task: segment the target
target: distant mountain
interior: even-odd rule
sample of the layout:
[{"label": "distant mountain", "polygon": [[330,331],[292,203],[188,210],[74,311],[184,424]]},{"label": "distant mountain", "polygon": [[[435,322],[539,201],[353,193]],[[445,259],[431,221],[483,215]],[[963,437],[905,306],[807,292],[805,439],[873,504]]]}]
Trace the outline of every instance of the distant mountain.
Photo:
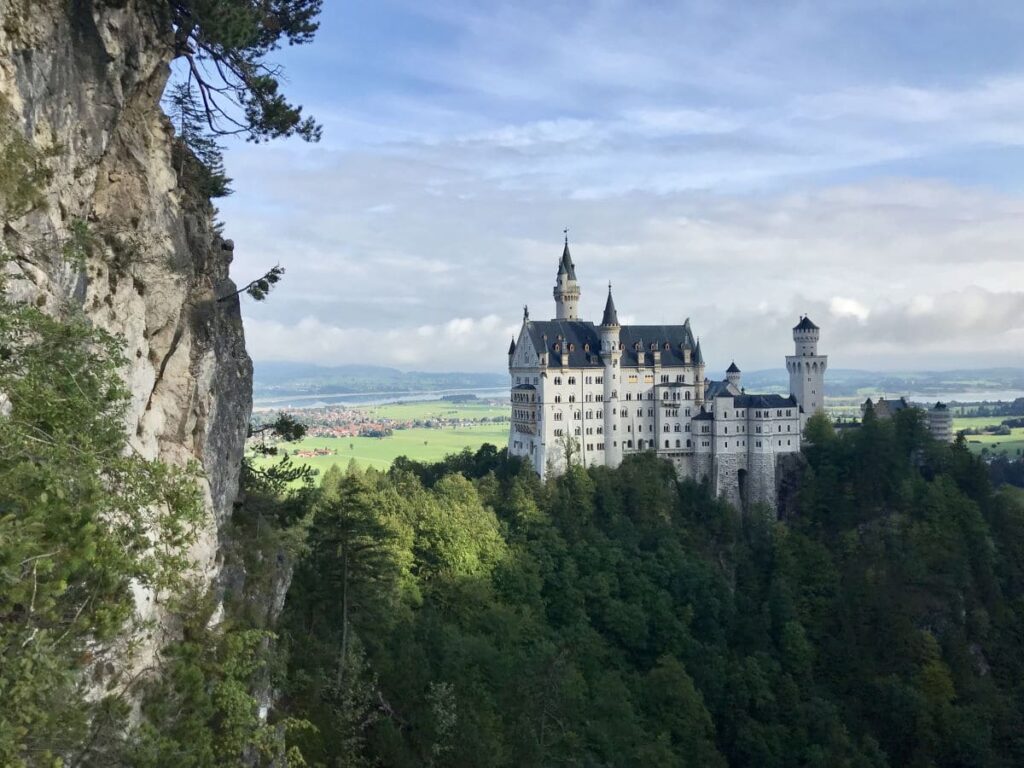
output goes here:
[{"label": "distant mountain", "polygon": [[476,389],[501,387],[507,385],[507,374],[484,373],[403,371],[389,367],[365,365],[320,366],[306,363],[274,362],[254,363],[254,395],[259,396],[393,392],[408,392],[444,389]]},{"label": "distant mountain", "polygon": [[[945,371],[873,371],[853,369],[829,369],[826,375],[827,393],[832,396],[847,396],[866,395],[877,392],[926,394],[937,393],[1024,390],[1024,368],[1001,367],[982,369],[957,369]],[[743,373],[743,386],[750,391],[784,391],[788,389],[788,373],[782,368]]]}]

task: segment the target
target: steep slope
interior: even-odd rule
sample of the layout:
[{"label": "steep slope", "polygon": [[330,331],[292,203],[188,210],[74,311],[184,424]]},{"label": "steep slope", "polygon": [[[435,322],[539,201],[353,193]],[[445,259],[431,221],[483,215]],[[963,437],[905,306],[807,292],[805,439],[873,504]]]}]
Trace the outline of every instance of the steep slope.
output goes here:
[{"label": "steep slope", "polygon": [[[139,454],[178,465],[194,461],[202,465],[209,521],[191,555],[200,583],[211,584],[218,572],[218,527],[227,520],[237,493],[240,463],[251,405],[251,362],[247,354],[237,298],[218,301],[236,290],[228,275],[233,245],[218,234],[209,201],[196,199],[180,188],[171,160],[172,130],[159,105],[170,72],[171,42],[160,22],[161,3],[143,0],[108,2],[84,0],[0,0],[0,106],[10,127],[44,157],[51,174],[41,185],[43,204],[5,224],[5,247],[20,257],[14,291],[55,313],[68,302],[83,307],[96,324],[123,336],[129,361],[125,375],[133,394],[126,430]],[[141,614],[158,619],[134,664],[145,665],[161,641],[159,596],[138,594]],[[63,256],[68,240],[78,243],[85,255],[77,261]]]}]

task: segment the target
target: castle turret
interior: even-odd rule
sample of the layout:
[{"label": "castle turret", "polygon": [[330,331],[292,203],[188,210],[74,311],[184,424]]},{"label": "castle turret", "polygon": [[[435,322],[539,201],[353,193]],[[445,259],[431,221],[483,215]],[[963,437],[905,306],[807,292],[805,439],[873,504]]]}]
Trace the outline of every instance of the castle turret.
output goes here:
[{"label": "castle turret", "polygon": [[600,328],[601,348],[601,357],[604,365],[603,388],[603,439],[606,466],[615,467],[621,463],[622,455],[621,441],[617,431],[618,417],[618,392],[621,372],[620,367],[621,352],[620,347],[620,327],[612,295],[610,283],[609,291]]},{"label": "castle turret", "polygon": [[824,376],[827,366],[827,356],[819,355],[817,349],[820,330],[807,316],[802,316],[799,323],[793,328],[793,337],[795,345],[795,355],[785,357],[790,381],[790,391],[801,407],[801,429],[811,416],[824,410]]},{"label": "castle turret", "polygon": [[733,360],[726,372],[726,380],[738,390],[741,389],[741,371]]},{"label": "castle turret", "polygon": [[556,284],[553,291],[555,301],[556,315],[556,320],[577,320],[580,291],[577,281],[574,266],[570,254],[566,235],[565,243],[556,278]]}]

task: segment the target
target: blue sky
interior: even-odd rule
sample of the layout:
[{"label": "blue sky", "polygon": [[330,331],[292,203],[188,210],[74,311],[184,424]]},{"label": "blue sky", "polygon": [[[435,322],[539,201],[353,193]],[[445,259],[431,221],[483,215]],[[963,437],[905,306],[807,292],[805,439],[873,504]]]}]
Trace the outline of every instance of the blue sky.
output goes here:
[{"label": "blue sky", "polygon": [[380,363],[411,369],[501,370],[525,302],[535,318],[553,314],[551,290],[566,225],[583,292],[581,313],[598,317],[607,281],[613,281],[621,318],[638,322],[680,322],[689,316],[713,369],[734,359],[747,370],[778,366],[792,345],[788,331],[802,311],[816,319],[833,367],[937,368],[1024,363],[1024,3],[864,2],[748,3],[726,2],[328,2],[316,42],[281,52],[290,94],[325,124],[321,144],[231,145],[227,164],[237,192],[219,206],[236,248],[235,276],[240,280],[279,261],[289,272],[269,302],[245,306],[249,347],[256,360]]}]

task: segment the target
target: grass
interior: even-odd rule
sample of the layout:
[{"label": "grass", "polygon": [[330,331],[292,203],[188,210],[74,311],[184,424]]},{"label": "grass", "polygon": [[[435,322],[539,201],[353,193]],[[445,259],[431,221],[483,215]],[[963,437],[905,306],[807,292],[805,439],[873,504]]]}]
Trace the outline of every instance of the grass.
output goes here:
[{"label": "grass", "polygon": [[[968,446],[974,453],[980,453],[983,448],[987,448],[989,452],[1007,454],[1012,457],[1024,454],[1024,428],[1013,428],[1010,435],[994,435],[986,434],[965,436],[968,442]],[[1007,417],[962,417],[954,418],[953,423],[954,434],[960,430],[971,428],[976,429],[999,424]]]},{"label": "grass", "polygon": [[299,442],[286,444],[288,452],[324,448],[337,451],[337,455],[321,456],[305,458],[293,456],[294,462],[314,467],[322,473],[336,463],[344,468],[353,458],[360,466],[387,469],[397,456],[406,456],[417,461],[430,462],[439,461],[447,455],[468,448],[474,451],[487,442],[502,448],[507,442],[508,426],[500,424],[483,424],[465,427],[438,429],[420,428],[395,431],[392,436],[383,438],[358,437],[344,438],[307,438]]}]

